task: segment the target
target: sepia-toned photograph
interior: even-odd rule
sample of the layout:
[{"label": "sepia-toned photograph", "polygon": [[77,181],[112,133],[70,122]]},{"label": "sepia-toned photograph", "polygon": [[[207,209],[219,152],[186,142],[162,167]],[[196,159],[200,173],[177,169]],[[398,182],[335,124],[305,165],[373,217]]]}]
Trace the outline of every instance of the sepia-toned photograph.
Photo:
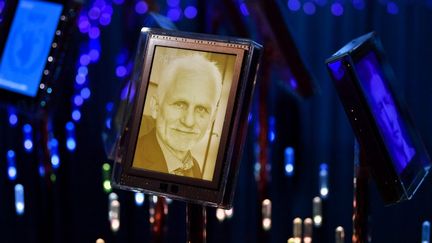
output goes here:
[{"label": "sepia-toned photograph", "polygon": [[148,86],[132,166],[135,168],[211,181],[213,180],[222,131],[230,92],[233,81],[236,55],[160,46],[155,46]]}]

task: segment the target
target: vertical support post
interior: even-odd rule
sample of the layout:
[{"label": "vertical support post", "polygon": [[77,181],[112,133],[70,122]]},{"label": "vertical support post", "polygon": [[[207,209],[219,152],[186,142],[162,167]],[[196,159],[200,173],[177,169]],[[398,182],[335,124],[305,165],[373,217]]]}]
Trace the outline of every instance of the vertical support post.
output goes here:
[{"label": "vertical support post", "polygon": [[187,235],[187,242],[190,243],[205,243],[206,241],[206,225],[207,221],[206,214],[206,208],[205,206],[189,203],[187,203],[186,213]]},{"label": "vertical support post", "polygon": [[163,242],[164,231],[165,223],[165,213],[167,205],[166,200],[166,199],[162,197],[158,197],[158,199],[155,205],[153,205],[154,214],[153,217],[152,215],[150,220],[152,224],[151,223],[152,238],[152,242]]},{"label": "vertical support post", "polygon": [[370,238],[368,226],[369,214],[369,189],[368,191],[369,178],[370,178],[364,150],[361,149],[356,139],[355,141],[354,150],[354,186],[353,209],[353,228],[352,243],[359,243],[370,242]]}]

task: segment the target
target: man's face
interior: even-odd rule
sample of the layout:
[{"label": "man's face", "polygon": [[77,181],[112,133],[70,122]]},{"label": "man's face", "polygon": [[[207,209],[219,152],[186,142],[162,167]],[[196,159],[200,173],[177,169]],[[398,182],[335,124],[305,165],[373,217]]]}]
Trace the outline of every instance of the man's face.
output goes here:
[{"label": "man's face", "polygon": [[188,73],[177,75],[177,79],[173,83],[166,92],[164,99],[158,102],[158,111],[156,119],[156,127],[159,138],[172,149],[177,152],[186,152],[199,142],[206,132],[213,120],[218,97],[215,91],[215,85],[213,81],[209,80],[209,77],[204,77],[193,74]]},{"label": "man's face", "polygon": [[388,92],[383,85],[381,78],[377,75],[374,75],[371,81],[372,96],[376,104],[379,115],[380,122],[384,127],[385,132],[392,138],[396,145],[401,146],[404,141],[401,133],[401,129],[398,121],[398,117],[394,103]]}]

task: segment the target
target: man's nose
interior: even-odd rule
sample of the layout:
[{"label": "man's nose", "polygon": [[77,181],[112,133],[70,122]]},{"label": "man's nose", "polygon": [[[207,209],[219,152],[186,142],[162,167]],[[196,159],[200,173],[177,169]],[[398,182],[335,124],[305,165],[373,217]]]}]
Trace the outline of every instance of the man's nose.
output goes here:
[{"label": "man's nose", "polygon": [[194,110],[192,108],[188,108],[188,109],[184,111],[181,121],[186,127],[193,127],[193,126],[195,123]]}]

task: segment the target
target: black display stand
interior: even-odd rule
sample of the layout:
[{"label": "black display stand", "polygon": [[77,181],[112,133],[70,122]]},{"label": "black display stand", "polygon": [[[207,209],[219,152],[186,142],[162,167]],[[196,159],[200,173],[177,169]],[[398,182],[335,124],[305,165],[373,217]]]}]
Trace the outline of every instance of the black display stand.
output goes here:
[{"label": "black display stand", "polygon": [[369,232],[368,224],[369,216],[369,189],[368,191],[369,181],[370,177],[366,159],[366,155],[359,145],[356,139],[355,141],[354,148],[354,174],[353,183],[354,187],[353,206],[353,228],[352,243],[359,243],[370,242],[371,238]]},{"label": "black display stand", "polygon": [[187,243],[206,243],[206,207],[198,204],[187,203],[186,211],[187,237]]}]

